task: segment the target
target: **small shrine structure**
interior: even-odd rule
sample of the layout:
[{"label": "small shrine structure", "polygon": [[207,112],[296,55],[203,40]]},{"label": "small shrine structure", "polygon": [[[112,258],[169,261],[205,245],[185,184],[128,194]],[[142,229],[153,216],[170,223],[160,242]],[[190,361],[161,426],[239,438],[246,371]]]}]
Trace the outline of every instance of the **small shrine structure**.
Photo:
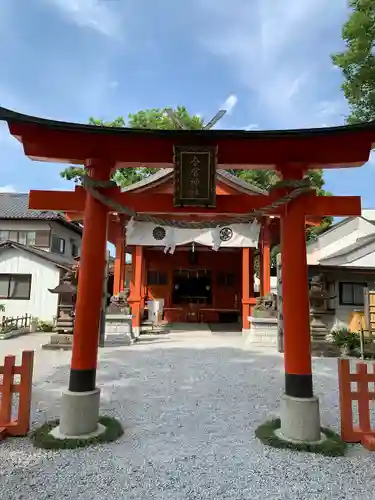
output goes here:
[{"label": "small shrine structure", "polygon": [[[144,279],[147,259],[155,262],[155,270],[163,269],[163,259],[179,257],[178,249],[174,255],[164,255],[155,241],[164,241],[163,247],[172,251],[179,246],[212,246],[218,251],[207,252],[207,260],[218,259],[217,264],[225,272],[232,265],[242,277],[241,292],[236,306],[241,308],[244,328],[252,305],[253,248],[257,245],[256,230],[265,235],[266,222],[271,217],[280,220],[282,267],[285,389],[281,412],[281,434],[285,439],[320,440],[319,402],[313,391],[312,381],[309,297],[306,255],[305,225],[307,217],[340,216],[355,216],[361,213],[360,198],[355,196],[319,197],[304,178],[307,169],[359,167],[367,162],[375,137],[375,123],[322,129],[257,132],[214,130],[153,130],[101,127],[48,120],[24,115],[0,107],[0,118],[8,123],[10,133],[22,143],[26,155],[33,160],[85,165],[87,172],[82,186],[70,191],[30,191],[30,209],[59,211],[83,217],[84,227],[80,264],[69,388],[63,395],[60,423],[60,436],[85,436],[98,431],[100,390],[96,386],[98,339],[107,238],[115,242],[121,252],[116,261],[117,292],[121,290],[121,272],[126,235],[133,246],[133,274],[130,301],[137,322],[146,295]],[[117,168],[145,168],[170,168],[174,185],[154,186],[152,193],[142,189],[122,191],[109,180]],[[224,182],[221,172],[234,169],[275,169],[283,180],[269,193],[246,193]],[[137,228],[142,224],[151,224],[153,228],[143,245]],[[269,236],[260,236],[264,259],[269,259]],[[268,292],[269,269],[267,265],[263,268],[262,295]],[[231,303],[234,310],[234,294],[229,294],[229,286],[223,289],[225,308]],[[237,253],[221,263],[226,248]],[[190,232],[189,240],[184,242],[181,232],[184,228]],[[241,245],[231,247],[232,235],[242,241]],[[122,229],[128,220],[126,233]]]}]

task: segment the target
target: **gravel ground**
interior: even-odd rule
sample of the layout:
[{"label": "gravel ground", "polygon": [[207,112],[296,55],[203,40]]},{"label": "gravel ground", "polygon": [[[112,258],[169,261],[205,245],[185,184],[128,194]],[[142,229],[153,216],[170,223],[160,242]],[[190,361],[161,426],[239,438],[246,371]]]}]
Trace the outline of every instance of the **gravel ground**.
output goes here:
[{"label": "gravel ground", "polygon": [[[98,384],[102,389],[102,413],[112,415],[121,420],[125,428],[125,434],[118,442],[84,450],[49,452],[34,449],[26,439],[8,440],[0,444],[0,499],[69,499],[74,500],[131,499],[253,499],[320,499],[373,499],[375,483],[375,456],[354,445],[347,458],[326,458],[310,454],[299,454],[267,448],[254,438],[254,428],[267,419],[277,415],[279,398],[283,387],[283,358],[271,350],[243,351],[241,338],[237,335],[185,331],[181,329],[167,336],[129,347],[108,348],[101,350]],[[41,351],[39,347],[46,337],[41,334],[0,342],[0,355],[19,352],[21,346],[37,348],[32,421],[33,426],[59,414],[59,393],[67,384],[70,353]],[[320,399],[322,411],[322,425],[338,429],[337,369],[335,359],[315,359],[314,364],[315,390]]]}]

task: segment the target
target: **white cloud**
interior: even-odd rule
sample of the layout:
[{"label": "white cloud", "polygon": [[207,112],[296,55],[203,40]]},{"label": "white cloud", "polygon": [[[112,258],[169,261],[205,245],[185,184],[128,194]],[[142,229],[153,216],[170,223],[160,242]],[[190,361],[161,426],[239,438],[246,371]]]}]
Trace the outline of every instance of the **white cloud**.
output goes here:
[{"label": "white cloud", "polygon": [[3,185],[5,186],[0,186],[0,193],[15,193],[16,191],[16,189],[11,185]]},{"label": "white cloud", "polygon": [[[197,0],[200,10],[210,15],[211,23],[201,27],[199,42],[208,51],[225,61],[237,82],[249,89],[249,101],[256,101],[265,116],[278,127],[302,127],[313,121],[317,125],[322,121],[319,116],[319,110],[314,107],[321,99],[319,92],[323,86],[324,78],[322,68],[331,74],[330,53],[337,49],[336,39],[340,41],[341,25],[347,14],[347,0],[337,0],[330,2],[323,0],[286,0],[279,2],[272,0]],[[340,92],[339,85],[336,92]]]},{"label": "white cloud", "polygon": [[110,82],[109,87],[112,89],[114,89],[118,87],[119,85],[118,81],[114,80]]},{"label": "white cloud", "polygon": [[255,130],[259,129],[259,125],[255,123],[251,123],[244,127],[244,130],[248,131]]},{"label": "white cloud", "polygon": [[44,0],[60,11],[63,16],[69,21],[83,28],[89,28],[105,36],[118,39],[122,37],[121,25],[122,21],[118,6],[123,6],[123,2],[114,2],[95,0]]},{"label": "white cloud", "polygon": [[238,99],[236,95],[232,94],[228,96],[228,97],[225,101],[221,107],[221,109],[226,110],[229,115],[233,110],[237,103]]}]

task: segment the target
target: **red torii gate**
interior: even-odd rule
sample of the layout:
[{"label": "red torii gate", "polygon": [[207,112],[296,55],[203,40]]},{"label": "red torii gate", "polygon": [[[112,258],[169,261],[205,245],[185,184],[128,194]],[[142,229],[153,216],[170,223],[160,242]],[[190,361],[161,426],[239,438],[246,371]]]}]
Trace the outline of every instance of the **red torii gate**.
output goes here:
[{"label": "red torii gate", "polygon": [[[367,161],[375,136],[375,123],[334,128],[269,132],[219,131],[158,131],[101,127],[60,122],[31,117],[0,108],[0,119],[7,121],[11,133],[22,143],[26,155],[35,160],[83,164],[93,181],[108,181],[116,168],[149,166],[155,168],[173,166],[173,145],[215,145],[218,149],[218,169],[276,169],[284,180],[300,180],[307,169],[322,168],[340,168],[360,166]],[[313,394],[311,364],[308,284],[305,236],[305,216],[355,216],[361,214],[360,197],[317,197],[315,193],[309,192],[274,210],[272,214],[281,217],[281,248],[282,254],[285,380],[285,391],[281,419],[281,430],[286,439],[302,439],[314,441],[320,438],[319,403]],[[81,188],[77,188],[72,192],[31,191],[29,208],[34,209],[84,213],[84,225],[69,389],[63,397],[60,431],[63,435],[84,435],[98,430],[99,391],[96,387],[96,376],[98,337],[107,234],[108,212],[114,212]],[[247,213],[273,202],[290,189],[285,188],[266,196],[247,197],[233,206],[230,200],[218,197],[216,209],[173,208],[174,212],[196,214],[236,214]],[[139,212],[154,212],[157,203],[158,212],[171,211],[171,200],[162,195],[153,196],[151,205],[148,197],[121,192],[116,188],[99,190],[108,197]]]}]

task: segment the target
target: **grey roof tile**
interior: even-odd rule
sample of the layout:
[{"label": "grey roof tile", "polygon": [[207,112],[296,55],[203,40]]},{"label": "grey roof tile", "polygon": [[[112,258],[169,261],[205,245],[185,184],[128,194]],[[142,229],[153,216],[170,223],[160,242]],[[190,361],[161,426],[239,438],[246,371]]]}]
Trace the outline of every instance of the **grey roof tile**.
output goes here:
[{"label": "grey roof tile", "polygon": [[63,215],[57,212],[47,211],[36,211],[28,209],[29,197],[28,193],[0,193],[0,219],[8,219],[19,220],[23,219],[36,220],[46,220],[59,222],[69,227],[77,232],[82,233],[82,229],[74,223],[67,221]]}]

